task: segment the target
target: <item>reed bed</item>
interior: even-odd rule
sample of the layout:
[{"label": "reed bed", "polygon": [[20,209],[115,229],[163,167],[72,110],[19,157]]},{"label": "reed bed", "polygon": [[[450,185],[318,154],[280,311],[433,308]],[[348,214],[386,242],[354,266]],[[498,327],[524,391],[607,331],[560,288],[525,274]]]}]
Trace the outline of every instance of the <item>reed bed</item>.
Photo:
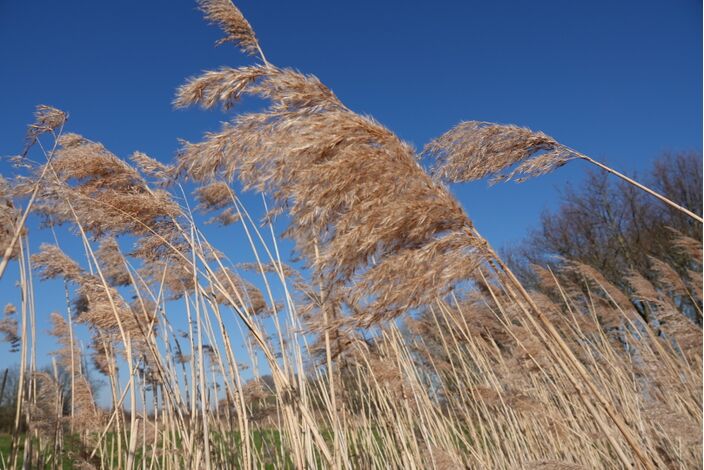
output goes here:
[{"label": "reed bed", "polygon": [[[584,156],[539,133],[512,126],[466,122],[429,144],[420,155],[374,119],[353,112],[316,78],[269,63],[250,24],[229,0],[201,0],[205,18],[223,28],[225,39],[253,57],[254,65],[219,69],[191,79],[177,91],[174,105],[233,108],[245,96],[256,96],[268,104],[262,111],[238,114],[199,143],[187,143],[169,166],[137,151],[125,160],[91,139],[65,131],[69,115],[50,106],[39,106],[22,155],[13,160],[17,174],[0,182],[0,283],[16,277],[20,303],[6,306],[0,329],[19,365],[7,448],[0,455],[0,468],[207,468],[488,468],[564,469],[619,468],[697,468],[702,466],[702,419],[701,242],[673,232],[673,248],[689,267],[684,274],[655,258],[656,283],[633,271],[629,276],[630,289],[619,289],[592,267],[567,260],[553,268],[536,266],[541,288],[528,291],[481,235],[443,181],[461,182],[497,174],[534,176]],[[53,312],[38,312],[35,306],[44,281],[63,286]],[[32,252],[27,222],[31,213],[55,239]],[[206,225],[242,235],[225,246],[213,246],[207,239]],[[43,334],[52,336],[58,346],[47,367],[36,355]],[[246,207],[240,196],[243,189],[261,193],[263,210]],[[70,252],[58,234],[71,233],[81,249]],[[298,262],[282,257],[283,241],[292,242]],[[437,164],[429,173],[420,165],[421,156],[435,157]],[[635,301],[648,311],[647,319],[634,308]],[[96,380],[105,384],[97,398]]]}]

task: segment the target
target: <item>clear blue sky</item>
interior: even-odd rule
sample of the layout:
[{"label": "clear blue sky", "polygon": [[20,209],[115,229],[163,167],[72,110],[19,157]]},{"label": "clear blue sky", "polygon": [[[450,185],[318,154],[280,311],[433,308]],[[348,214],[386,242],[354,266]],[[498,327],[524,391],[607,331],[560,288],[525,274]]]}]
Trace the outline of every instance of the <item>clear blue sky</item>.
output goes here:
[{"label": "clear blue sky", "polygon": [[[702,150],[702,3],[696,0],[486,1],[399,1],[359,0],[355,2],[242,0],[238,4],[256,31],[270,61],[319,76],[351,109],[372,115],[418,148],[462,120],[482,120],[519,124],[549,133],[564,143],[626,171],[644,171],[658,154],[667,150]],[[25,128],[36,104],[51,104],[71,112],[70,130],[101,142],[122,157],[138,149],[167,162],[173,157],[179,137],[194,141],[228,117],[217,111],[175,111],[170,107],[174,89],[189,76],[223,65],[240,65],[250,62],[231,46],[213,47],[221,32],[204,23],[192,0],[92,1],[0,0],[0,155],[12,155],[21,149]],[[586,165],[574,162],[552,174],[521,185],[511,184],[487,188],[483,182],[453,188],[482,233],[498,247],[520,240],[537,222],[541,211],[558,204],[559,187],[580,182]],[[0,285],[3,294],[15,289],[4,279]]]}]

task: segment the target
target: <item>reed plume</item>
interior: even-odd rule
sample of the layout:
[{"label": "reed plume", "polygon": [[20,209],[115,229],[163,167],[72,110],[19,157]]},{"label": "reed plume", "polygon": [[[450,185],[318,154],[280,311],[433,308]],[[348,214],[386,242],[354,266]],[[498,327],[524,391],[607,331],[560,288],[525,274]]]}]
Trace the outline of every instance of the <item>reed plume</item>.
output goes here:
[{"label": "reed plume", "polygon": [[[543,133],[512,125],[502,125],[485,122],[469,121],[459,124],[449,131],[426,145],[422,154],[435,160],[431,173],[437,178],[450,182],[465,182],[492,176],[492,183],[514,179],[522,180],[547,173],[563,165],[578,155],[564,147],[551,137]],[[516,168],[506,173],[504,171],[517,164]]]},{"label": "reed plume", "polygon": [[650,256],[648,256],[649,261],[655,273],[660,284],[672,293],[676,295],[685,296],[689,295],[689,290],[685,282],[679,273],[669,264],[657,258]]},{"label": "reed plume", "polygon": [[166,183],[172,170],[169,166],[153,158],[142,152],[136,151],[129,158],[142,175],[146,175],[156,179],[161,182]]},{"label": "reed plume", "polygon": [[53,279],[59,277],[69,281],[79,282],[85,275],[85,273],[78,263],[68,256],[56,245],[42,244],[39,252],[33,255],[32,261],[42,280]]},{"label": "reed plume", "polygon": [[132,278],[127,268],[125,259],[121,251],[118,243],[114,237],[107,237],[101,241],[100,245],[95,254],[100,264],[101,269],[107,281],[113,286],[126,286],[132,284]]},{"label": "reed plume", "polygon": [[32,377],[33,381],[36,385],[36,399],[30,408],[29,412],[32,417],[30,428],[42,437],[46,439],[53,440],[57,438],[61,428],[63,415],[63,399],[60,385],[55,378],[45,372],[35,372]]},{"label": "reed plume", "polygon": [[240,11],[234,5],[230,0],[199,0],[198,4],[206,19],[213,23],[217,24],[227,35],[216,43],[219,45],[228,42],[232,42],[236,45],[244,52],[250,55],[254,55],[260,52],[259,44],[252,28]]},{"label": "reed plume", "polygon": [[[110,233],[114,234],[131,233],[139,235],[151,233],[150,229],[179,215],[180,209],[165,191],[148,189],[146,183],[138,172],[99,143],[93,142],[77,134],[65,134],[58,139],[59,147],[52,161],[44,165],[39,171],[43,173],[45,167],[49,167],[55,176],[40,191],[36,210],[56,223],[79,223],[85,231],[97,237]],[[30,179],[19,187],[27,191],[34,182]]]},{"label": "reed plume", "polygon": [[[271,101],[271,106],[264,112],[240,115],[219,132],[208,134],[202,143],[185,145],[178,157],[177,171],[196,181],[209,182],[219,179],[232,180],[236,175],[246,188],[271,193],[279,206],[288,210],[291,220],[286,234],[296,242],[296,248],[323,281],[325,290],[353,300],[364,313],[359,320],[368,325],[400,314],[447,293],[450,288],[465,280],[477,262],[478,243],[467,229],[471,223],[460,206],[444,187],[430,179],[417,163],[413,150],[383,126],[346,108],[330,90],[314,77],[268,65],[208,72],[179,88],[175,102],[178,107],[195,104],[208,108],[220,103],[228,106],[243,94],[252,94]],[[217,186],[210,185],[200,190],[199,197],[205,199]]]},{"label": "reed plume", "polygon": [[0,321],[0,332],[3,336],[3,340],[10,345],[10,352],[18,352],[21,340],[18,334],[18,328],[17,319],[15,318],[16,308],[11,304],[7,304],[4,309],[3,317]]},{"label": "reed plume", "polygon": [[68,114],[54,107],[46,105],[38,105],[35,111],[35,122],[29,125],[26,134],[26,144],[22,155],[26,155],[28,151],[36,142],[39,136],[46,133],[52,133],[56,136],[68,119]]},{"label": "reed plume", "polygon": [[704,221],[701,216],[677,204],[666,197],[586,155],[561,144],[546,134],[517,126],[475,121],[468,121],[459,124],[449,131],[427,144],[421,154],[436,161],[432,167],[432,172],[436,178],[450,182],[466,182],[492,176],[491,183],[515,179],[520,182],[526,179],[548,173],[572,160],[580,159],[590,163],[657,198],[662,202],[701,223]]},{"label": "reed plume", "polygon": [[0,176],[0,252],[4,253],[7,250],[9,250],[9,258],[16,258],[19,248],[17,245],[11,247],[12,241],[14,236],[19,215],[12,198],[12,191],[9,182]]},{"label": "reed plume", "polygon": [[673,244],[676,250],[685,255],[691,258],[692,261],[701,267],[702,263],[702,255],[703,251],[701,242],[683,234],[672,228],[671,230],[674,236],[673,240]]},{"label": "reed plume", "polygon": [[[25,188],[26,194],[30,195],[24,211],[11,228],[7,225],[10,219],[14,218],[12,202],[8,197],[8,187],[0,176],[0,206],[0,234],[0,248],[4,249],[2,258],[0,262],[0,279],[2,277],[10,259],[16,256],[17,242],[25,232],[25,225],[47,171],[47,166],[31,180],[30,188]],[[26,135],[26,144],[21,156],[15,157],[16,165],[21,166],[28,166],[24,159],[29,151],[38,141],[40,135],[48,132],[52,135],[54,142],[53,146],[48,152],[42,148],[46,158],[50,161],[53,157],[58,139],[62,136],[63,127],[68,117],[66,113],[50,106],[44,105],[38,105],[35,112],[35,122],[29,126]],[[15,197],[19,194],[16,190],[18,185],[10,189]]]},{"label": "reed plume", "polygon": [[61,366],[72,374],[81,374],[81,353],[77,344],[74,344],[71,328],[64,318],[57,312],[50,313],[51,330],[49,332],[50,335],[55,337],[61,348],[52,354],[58,358],[57,364]]},{"label": "reed plume", "polygon": [[[115,333],[119,330],[130,334],[136,340],[144,339],[147,335],[148,325],[151,325],[153,312],[139,307],[133,308],[126,302],[115,288],[104,284],[101,278],[85,271],[72,259],[56,246],[43,244],[39,253],[33,255],[32,260],[42,279],[62,278],[67,281],[74,283],[77,287],[73,301],[76,311],[76,320],[80,323],[85,323],[106,333],[111,332]],[[115,272],[109,270],[108,276],[118,276]],[[119,277],[125,274],[119,273]]]}]

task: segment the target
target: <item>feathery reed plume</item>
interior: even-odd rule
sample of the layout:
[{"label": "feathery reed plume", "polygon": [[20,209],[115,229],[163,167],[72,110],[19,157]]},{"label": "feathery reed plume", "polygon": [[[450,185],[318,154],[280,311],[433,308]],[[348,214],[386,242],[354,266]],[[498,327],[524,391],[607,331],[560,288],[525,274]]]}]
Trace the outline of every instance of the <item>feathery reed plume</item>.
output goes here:
[{"label": "feathery reed plume", "polygon": [[639,301],[652,303],[661,306],[664,304],[660,294],[651,282],[638,272],[632,270],[626,278],[633,291],[633,297]]},{"label": "feathery reed plume", "polygon": [[681,351],[692,363],[696,363],[701,360],[703,340],[701,329],[685,316],[678,311],[673,306],[669,305],[657,312],[657,316],[660,330],[666,334],[671,339],[676,341]]},{"label": "feathery reed plume", "polygon": [[35,116],[35,122],[29,125],[26,135],[26,145],[22,155],[26,155],[27,151],[35,144],[38,137],[45,133],[53,132],[64,125],[68,118],[67,113],[51,106],[45,105],[40,105],[36,107]]},{"label": "feathery reed plume", "polygon": [[130,157],[130,159],[141,173],[161,181],[164,182],[168,180],[168,176],[172,170],[169,166],[162,163],[150,157],[143,152],[135,151]]},{"label": "feathery reed plume", "polygon": [[195,190],[195,196],[199,204],[196,209],[206,212],[222,209],[232,203],[232,194],[228,185],[223,182],[216,181],[200,187]]},{"label": "feathery reed plume", "polygon": [[119,234],[128,232],[137,235],[151,233],[150,229],[179,215],[181,210],[166,191],[148,189],[144,180],[136,170],[110,152],[102,145],[75,134],[65,134],[59,138],[59,147],[50,165],[58,178],[41,188],[37,211],[52,218],[55,223],[78,222],[88,232],[98,237],[108,233]]},{"label": "feathery reed plume", "polygon": [[171,300],[180,298],[186,293],[191,292],[196,288],[193,273],[193,266],[189,260],[184,258],[183,253],[190,253],[190,246],[179,231],[171,224],[162,224],[156,227],[156,233],[143,236],[139,238],[134,249],[129,254],[144,261],[138,271],[140,275],[156,285],[163,283],[170,295]]},{"label": "feathery reed plume", "polygon": [[674,233],[673,246],[680,252],[690,257],[693,261],[701,266],[702,264],[702,242],[687,236],[674,229],[669,229]]},{"label": "feathery reed plume", "polygon": [[[0,278],[2,278],[10,259],[16,256],[17,243],[21,236],[26,233],[25,224],[39,191],[48,167],[45,165],[43,169],[35,178],[31,178],[29,187],[24,189],[29,196],[26,208],[17,223],[11,230],[9,237],[6,233],[7,216],[12,216],[12,201],[7,199],[6,189],[0,180],[0,202],[4,207],[0,211],[0,245],[4,250],[0,264]],[[54,146],[46,155],[48,161],[51,161],[54,155],[57,141],[61,134],[67,115],[61,111],[48,106],[39,105],[36,112],[36,122],[28,127],[27,142],[22,155],[15,160],[22,160],[26,156],[32,146],[37,142],[38,136],[45,132],[51,132],[54,138]],[[13,189],[16,195],[21,194],[15,190],[21,185],[16,185]],[[20,164],[26,167],[28,163],[24,162]],[[58,128],[59,132],[53,132]]]},{"label": "feathery reed plume", "polygon": [[198,3],[207,20],[218,25],[227,35],[216,43],[219,45],[228,42],[234,42],[245,54],[254,55],[260,53],[260,48],[254,32],[251,26],[239,10],[230,0],[199,0]]},{"label": "feathery reed plume", "polygon": [[284,263],[278,262],[274,263],[240,263],[236,264],[236,268],[240,270],[258,272],[262,271],[266,273],[281,273],[286,277],[292,278],[297,280],[301,278],[301,274],[293,267]]},{"label": "feathery reed plume", "polygon": [[[608,415],[637,457],[646,467],[653,468],[648,456],[545,315],[538,308],[520,283],[477,232],[462,209],[446,188],[426,174],[418,163],[414,151],[391,132],[371,119],[356,114],[340,103],[330,90],[311,77],[267,64],[257,70],[264,74],[253,81],[250,69],[224,69],[190,81],[179,89],[175,103],[178,107],[198,103],[211,108],[222,96],[226,105],[247,91],[272,103],[265,112],[240,115],[218,133],[211,133],[199,144],[185,144],[178,158],[176,170],[198,181],[239,178],[246,188],[271,193],[278,207],[287,209],[291,222],[285,234],[295,241],[297,251],[312,267],[320,288],[325,336],[340,325],[338,318],[329,324],[329,313],[335,316],[341,299],[349,298],[360,304],[346,320],[361,326],[367,326],[395,318],[409,308],[422,306],[422,301],[442,297],[452,288],[467,280],[466,269],[441,271],[421,281],[426,287],[425,297],[416,306],[398,297],[398,292],[416,295],[417,274],[428,268],[427,262],[457,266],[461,257],[463,267],[480,265],[484,256],[490,259],[498,275],[506,278],[539,319],[536,327],[544,328],[543,340],[556,359],[565,357]],[[625,465],[632,464],[602,420],[600,424]],[[328,352],[328,382],[332,401],[334,397],[331,366]],[[525,171],[537,172],[545,163],[528,162]],[[583,404],[596,412],[589,398],[580,394]],[[578,379],[570,372],[569,377],[573,387],[579,387]],[[238,88],[232,93],[223,92],[232,82]],[[391,278],[386,278],[395,269],[403,269]],[[521,304],[526,315],[532,314]]]},{"label": "feathery reed plume", "polygon": [[670,299],[658,292],[653,284],[640,274],[636,272],[631,272],[627,279],[634,292],[634,296],[637,300],[648,303],[654,307],[653,316],[657,319],[659,328],[678,343],[683,352],[690,357],[700,358],[702,350],[702,333],[699,327],[679,311]]},{"label": "feathery reed plume", "polygon": [[[451,182],[465,182],[479,179],[492,175],[492,183],[509,180],[515,178],[522,180],[547,173],[577,157],[572,151],[565,148],[552,138],[541,132],[534,132],[528,129],[512,125],[502,125],[485,122],[470,121],[463,122],[425,146],[422,155],[433,157],[436,161],[431,173],[440,179]],[[518,162],[519,166],[509,173],[501,173]]]},{"label": "feathery reed plume", "polygon": [[177,108],[187,107],[196,102],[205,109],[209,109],[219,104],[226,110],[232,108],[242,97],[250,86],[257,80],[267,75],[267,68],[263,66],[252,66],[236,68],[223,67],[216,71],[209,71],[198,77],[190,78],[187,83],[179,87],[174,103]]},{"label": "feathery reed plume", "polygon": [[242,217],[232,208],[227,208],[204,222],[208,225],[215,224],[222,226],[226,226],[231,225],[240,221]]},{"label": "feathery reed plume", "polygon": [[36,399],[31,403],[30,412],[32,419],[30,422],[30,429],[37,431],[40,436],[49,439],[55,439],[61,425],[63,401],[60,384],[52,376],[45,372],[34,372],[32,376],[33,381],[36,385]]},{"label": "feathery reed plume", "polygon": [[[384,127],[345,108],[330,90],[313,77],[290,70],[269,66],[209,72],[181,87],[176,100],[177,107],[196,103],[211,108],[221,98],[229,103],[234,95],[227,91],[234,82],[238,88],[236,94],[250,93],[272,101],[267,112],[241,115],[219,133],[209,133],[203,143],[185,145],[178,158],[177,170],[195,181],[230,180],[237,175],[247,188],[270,192],[280,207],[287,207],[292,220],[286,234],[295,240],[297,249],[321,277],[327,292],[341,289],[367,312],[362,323],[368,324],[390,318],[446,293],[451,286],[467,279],[468,272],[476,265],[477,242],[467,229],[471,223],[458,203],[443,186],[431,180],[417,163],[412,149]],[[206,196],[211,189],[204,189],[200,197]]]},{"label": "feathery reed plume", "polygon": [[689,281],[689,285],[692,290],[695,297],[701,302],[703,297],[702,288],[704,284],[702,270],[702,243],[699,241],[687,236],[672,228],[670,229],[674,236],[672,244],[676,252],[688,258],[687,277]]},{"label": "feathery reed plume", "polygon": [[96,370],[105,375],[109,376],[111,372],[111,363],[114,357],[114,352],[112,346],[114,339],[107,338],[102,333],[98,332],[99,333],[93,336],[91,346],[92,351],[91,359]]},{"label": "feathery reed plume", "polygon": [[697,270],[688,270],[687,274],[689,278],[692,282],[692,288],[695,294],[697,299],[701,302],[704,297],[703,292],[703,284],[704,286],[702,271],[701,269]]},{"label": "feathery reed plume", "polygon": [[[595,165],[611,174],[659,199],[660,201],[702,223],[702,217],[679,205],[662,195],[605,165],[558,142],[546,134],[517,126],[475,121],[468,121],[459,124],[449,131],[426,145],[421,154],[437,160],[431,171],[435,177],[450,182],[465,182],[479,179],[492,175],[491,183],[515,179],[520,182],[532,177],[548,173],[574,159],[581,159]],[[517,164],[514,170],[504,171]]]},{"label": "feathery reed plume", "polygon": [[61,147],[57,154],[53,164],[54,169],[62,181],[74,180],[87,190],[106,188],[126,188],[131,187],[141,182],[141,178],[138,172],[107,150],[102,144],[91,141],[77,134],[65,134],[59,138],[58,142]]},{"label": "feathery reed plume", "polygon": [[4,309],[3,317],[0,321],[0,332],[3,336],[3,340],[10,345],[10,352],[18,352],[21,340],[20,336],[18,334],[18,326],[16,318],[13,317],[16,312],[16,308],[11,304],[7,304]]},{"label": "feathery reed plume", "polygon": [[125,264],[125,260],[121,252],[118,244],[114,237],[107,237],[102,240],[98,249],[95,253],[97,258],[100,263],[103,274],[108,282],[114,286],[125,286],[131,284],[131,278],[129,273]]},{"label": "feathery reed plume", "polygon": [[11,259],[17,256],[19,249],[18,245],[11,246],[15,235],[16,225],[19,218],[18,212],[14,205],[12,197],[12,191],[10,185],[6,179],[0,176],[0,253],[4,253],[6,250],[11,249],[8,255]]},{"label": "feathery reed plume", "polygon": [[[114,287],[104,285],[101,279],[82,270],[78,264],[54,245],[43,244],[39,253],[33,255],[32,260],[42,279],[51,279],[59,277],[72,282],[78,286],[73,302],[76,309],[76,318],[78,322],[88,324],[105,332],[115,332],[120,328],[137,340],[143,339],[147,333],[147,326],[152,323],[154,312],[139,308],[131,308]],[[125,273],[112,272],[108,268],[109,277],[117,276],[116,280],[120,281]],[[123,285],[118,283],[114,285]]]},{"label": "feathery reed plume", "polygon": [[[352,293],[352,302],[362,304],[366,292],[384,292],[385,296],[373,300],[365,309],[368,313],[360,320],[360,324],[368,326],[377,321],[380,314],[385,319],[392,318],[403,312],[425,305],[431,304],[436,298],[444,296],[453,287],[463,280],[470,279],[478,264],[478,259],[468,259],[466,255],[468,242],[466,235],[462,233],[455,233],[439,239],[430,241],[420,248],[403,248],[388,256],[385,261],[369,268]],[[406,277],[396,288],[387,290],[384,286],[393,285],[400,272]]]},{"label": "feathery reed plume", "polygon": [[55,337],[61,348],[53,354],[58,358],[58,364],[62,366],[72,374],[80,374],[80,360],[81,354],[79,349],[72,339],[72,334],[69,326],[63,316],[56,312],[50,313],[50,320],[52,327],[48,334]]},{"label": "feathery reed plume", "polygon": [[148,335],[148,327],[152,324],[154,312],[138,307],[132,308],[113,287],[106,287],[100,280],[92,276],[86,276],[81,280],[74,301],[77,322],[89,324],[103,331],[116,333],[120,328],[137,341],[142,340]]},{"label": "feathery reed plume", "polygon": [[83,277],[85,273],[77,263],[63,252],[57,245],[43,244],[40,247],[40,251],[32,256],[32,262],[39,274],[41,279],[45,280],[60,277],[72,281],[77,282]]},{"label": "feathery reed plume", "polygon": [[92,388],[85,375],[81,375],[76,379],[75,394],[75,410],[73,418],[76,428],[83,431],[94,431],[102,428],[103,417],[101,412],[96,404]]},{"label": "feathery reed plume", "polygon": [[683,279],[671,265],[657,258],[648,255],[648,258],[653,270],[657,275],[657,279],[659,283],[675,295],[685,296],[689,295],[689,291]]},{"label": "feathery reed plume", "polygon": [[568,262],[563,269],[567,272],[571,272],[582,276],[588,283],[593,285],[604,292],[610,301],[614,303],[617,307],[624,310],[624,312],[632,312],[632,305],[630,300],[627,295],[606,279],[603,274],[590,265],[578,262]]}]

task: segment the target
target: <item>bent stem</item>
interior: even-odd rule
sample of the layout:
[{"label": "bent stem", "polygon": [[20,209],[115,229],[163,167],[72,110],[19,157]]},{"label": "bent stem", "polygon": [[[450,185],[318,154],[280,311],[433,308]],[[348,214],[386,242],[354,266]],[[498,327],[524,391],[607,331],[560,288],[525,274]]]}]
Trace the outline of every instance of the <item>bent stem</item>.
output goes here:
[{"label": "bent stem", "polygon": [[686,208],[679,205],[671,200],[621,173],[587,156],[583,154],[570,149],[577,157],[597,166],[603,170],[620,178],[626,182],[648,193],[667,205],[687,215],[700,223],[704,223],[704,219]]}]

